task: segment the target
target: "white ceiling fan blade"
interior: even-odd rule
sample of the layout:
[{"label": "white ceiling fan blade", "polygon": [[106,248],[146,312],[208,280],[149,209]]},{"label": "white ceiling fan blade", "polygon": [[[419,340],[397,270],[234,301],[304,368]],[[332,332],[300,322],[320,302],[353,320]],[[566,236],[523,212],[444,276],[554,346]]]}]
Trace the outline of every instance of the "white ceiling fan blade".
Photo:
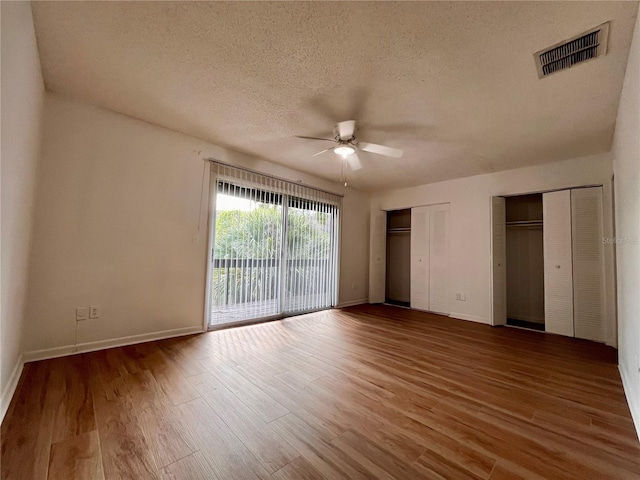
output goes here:
[{"label": "white ceiling fan blade", "polygon": [[306,136],[302,136],[296,135],[295,137],[303,139],[318,140],[334,142],[336,141],[333,139],[327,139],[323,138]]},{"label": "white ceiling fan blade", "polygon": [[327,149],[326,149],[316,153],[312,155],[313,157],[317,156],[326,152],[334,149],[336,147],[332,147]]},{"label": "white ceiling fan blade", "polygon": [[396,158],[400,158],[403,154],[403,150],[398,149],[381,145],[374,144],[361,142],[358,146],[362,150],[368,152]]},{"label": "white ceiling fan blade", "polygon": [[359,157],[354,152],[353,154],[346,156],[346,160],[351,170],[358,170],[362,168],[362,166]]},{"label": "white ceiling fan blade", "polygon": [[347,120],[349,121],[338,122],[337,126],[339,137],[343,140],[349,140],[354,135],[355,129],[355,120]]}]

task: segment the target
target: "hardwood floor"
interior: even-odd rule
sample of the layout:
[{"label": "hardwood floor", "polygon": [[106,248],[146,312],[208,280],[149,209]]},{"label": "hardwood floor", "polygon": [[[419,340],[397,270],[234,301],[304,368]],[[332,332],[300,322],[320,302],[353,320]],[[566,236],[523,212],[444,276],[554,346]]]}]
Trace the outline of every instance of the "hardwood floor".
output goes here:
[{"label": "hardwood floor", "polygon": [[315,313],[280,321],[27,364],[2,428],[2,479],[143,479],[152,478],[195,479],[415,479],[422,478],[535,479],[540,478],[569,479],[640,478],[640,447],[625,400],[616,364],[615,350],[590,342],[509,328],[496,328],[398,308],[377,306],[364,306]]}]

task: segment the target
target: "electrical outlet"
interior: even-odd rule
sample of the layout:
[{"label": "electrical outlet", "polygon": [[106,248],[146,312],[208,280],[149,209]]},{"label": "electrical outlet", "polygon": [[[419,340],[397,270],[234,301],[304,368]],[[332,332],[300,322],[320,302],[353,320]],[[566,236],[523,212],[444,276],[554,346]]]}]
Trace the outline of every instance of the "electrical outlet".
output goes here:
[{"label": "electrical outlet", "polygon": [[466,301],[466,295],[462,293],[456,293],[456,300],[461,301]]},{"label": "electrical outlet", "polygon": [[83,321],[88,319],[89,317],[89,308],[87,307],[77,307],[76,310],[76,321]]},{"label": "electrical outlet", "polygon": [[356,286],[356,284],[354,283],[352,283],[351,288],[351,290],[355,290]]},{"label": "electrical outlet", "polygon": [[99,318],[99,307],[97,306],[91,306],[89,310],[89,317],[90,319],[94,319]]}]

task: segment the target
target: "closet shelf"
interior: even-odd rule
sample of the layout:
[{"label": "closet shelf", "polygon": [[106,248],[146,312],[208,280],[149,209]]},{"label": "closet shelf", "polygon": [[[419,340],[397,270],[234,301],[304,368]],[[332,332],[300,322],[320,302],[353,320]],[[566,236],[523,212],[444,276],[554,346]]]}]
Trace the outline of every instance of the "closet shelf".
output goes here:
[{"label": "closet shelf", "polygon": [[411,228],[409,227],[404,227],[400,228],[389,228],[387,231],[387,233],[406,233],[411,231]]}]

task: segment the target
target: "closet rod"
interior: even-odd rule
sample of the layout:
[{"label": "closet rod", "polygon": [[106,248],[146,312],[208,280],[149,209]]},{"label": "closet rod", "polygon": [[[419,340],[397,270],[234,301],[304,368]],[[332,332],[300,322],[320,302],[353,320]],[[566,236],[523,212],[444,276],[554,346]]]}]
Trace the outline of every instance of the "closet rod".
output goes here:
[{"label": "closet rod", "polygon": [[543,225],[543,221],[541,220],[531,220],[529,221],[510,221],[506,222],[507,227],[508,226],[518,226],[523,225],[521,226],[530,225]]}]

